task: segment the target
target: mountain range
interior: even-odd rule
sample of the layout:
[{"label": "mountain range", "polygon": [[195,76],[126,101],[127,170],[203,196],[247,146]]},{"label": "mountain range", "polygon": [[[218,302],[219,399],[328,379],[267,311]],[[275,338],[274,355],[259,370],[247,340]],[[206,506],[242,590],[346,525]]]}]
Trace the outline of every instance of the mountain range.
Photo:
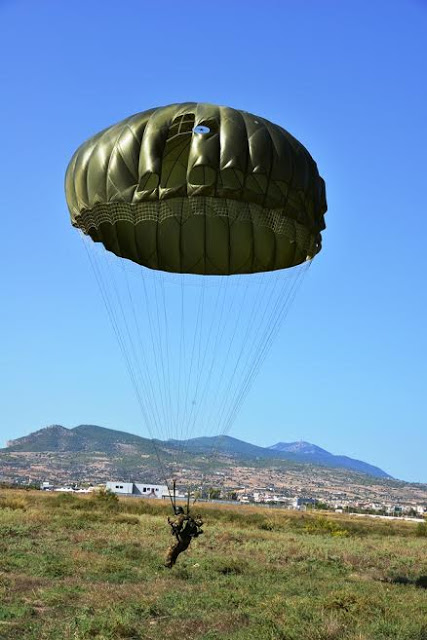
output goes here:
[{"label": "mountain range", "polygon": [[[157,448],[169,456],[178,451],[189,458],[196,456],[223,455],[240,462],[279,460],[287,460],[292,462],[347,470],[379,478],[391,478],[386,472],[375,466],[347,456],[335,455],[313,444],[301,441],[288,443],[280,442],[268,447],[261,447],[229,436],[195,437],[184,442],[176,440],[156,441]],[[131,456],[140,455],[148,456],[153,453],[153,444],[151,440],[132,434],[93,425],[80,425],[70,429],[57,424],[33,432],[28,435],[8,442],[6,448],[0,450],[0,454],[50,452],[84,454],[100,454],[106,456],[125,455],[127,451]]]}]

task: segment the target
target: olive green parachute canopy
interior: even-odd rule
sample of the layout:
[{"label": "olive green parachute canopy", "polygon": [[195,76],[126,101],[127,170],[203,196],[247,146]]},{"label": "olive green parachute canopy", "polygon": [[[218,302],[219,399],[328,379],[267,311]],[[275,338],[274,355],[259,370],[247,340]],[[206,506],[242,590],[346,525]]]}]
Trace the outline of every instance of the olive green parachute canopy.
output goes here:
[{"label": "olive green parachute canopy", "polygon": [[291,267],[310,259],[320,251],[326,204],[324,182],[319,175],[316,164],[304,146],[282,128],[265,119],[240,110],[203,103],[183,103],[149,110],[132,116],[92,137],[77,150],[68,167],[66,177],[66,195],[73,225],[117,255],[149,268],[181,273],[221,275],[267,271]]}]

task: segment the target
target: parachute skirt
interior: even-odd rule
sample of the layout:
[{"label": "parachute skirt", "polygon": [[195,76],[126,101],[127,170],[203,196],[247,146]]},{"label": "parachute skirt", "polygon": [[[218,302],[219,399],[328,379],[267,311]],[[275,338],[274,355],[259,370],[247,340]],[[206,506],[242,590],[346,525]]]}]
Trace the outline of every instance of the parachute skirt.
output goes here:
[{"label": "parachute skirt", "polygon": [[292,267],[312,258],[319,249],[319,238],[303,225],[288,217],[280,210],[267,210],[256,204],[238,202],[234,200],[209,197],[180,198],[133,204],[119,202],[97,205],[91,210],[81,211],[73,223],[94,241],[102,243],[106,249],[120,257],[125,257],[140,265],[162,271],[208,275],[223,275],[262,272]]}]

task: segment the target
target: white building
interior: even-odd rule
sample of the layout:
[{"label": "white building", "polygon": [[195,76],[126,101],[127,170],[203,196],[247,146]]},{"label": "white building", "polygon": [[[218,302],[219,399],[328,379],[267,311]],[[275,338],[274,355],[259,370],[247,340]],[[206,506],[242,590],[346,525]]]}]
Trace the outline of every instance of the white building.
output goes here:
[{"label": "white building", "polygon": [[314,506],[316,503],[316,499],[312,498],[298,497],[296,497],[292,500],[291,507],[298,510],[304,509],[302,510],[307,509],[307,505]]},{"label": "white building", "polygon": [[43,490],[48,491],[53,489],[55,487],[48,481],[43,481],[40,486],[40,489]]},{"label": "white building", "polygon": [[140,483],[113,481],[108,481],[106,484],[106,490],[108,490],[115,494],[129,496],[136,496],[150,498],[161,499],[169,496],[168,486],[164,485],[160,485]]}]

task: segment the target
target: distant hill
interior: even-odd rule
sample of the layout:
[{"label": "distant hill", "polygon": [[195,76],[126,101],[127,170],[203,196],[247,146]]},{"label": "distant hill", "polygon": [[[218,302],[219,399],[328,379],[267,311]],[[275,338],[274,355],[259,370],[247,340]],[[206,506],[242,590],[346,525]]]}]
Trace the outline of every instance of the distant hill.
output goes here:
[{"label": "distant hill", "polygon": [[66,428],[60,425],[52,425],[34,432],[28,435],[8,442],[6,448],[0,451],[15,452],[81,452],[111,454],[123,453],[123,448],[131,448],[140,453],[152,452],[153,447],[150,440],[136,435],[93,425],[80,425],[71,429]]},{"label": "distant hill", "polygon": [[345,456],[339,455],[335,455],[311,443],[301,441],[297,442],[286,443],[280,442],[270,447],[270,451],[278,452],[290,459],[309,462],[330,467],[343,468],[378,477],[392,477],[379,468],[362,461]]},{"label": "distant hill", "polygon": [[[191,452],[202,454],[218,450],[240,459],[261,458],[270,458],[287,460],[303,463],[350,470],[380,478],[390,478],[391,476],[381,469],[368,463],[345,456],[335,455],[313,444],[305,442],[279,443],[267,448],[258,446],[227,436],[216,436],[214,437],[202,437],[189,440],[185,443],[185,450]],[[179,441],[172,441],[168,442],[177,445]]]},{"label": "distant hill", "polygon": [[[171,453],[175,450],[183,451],[187,454],[197,455],[224,454],[238,461],[263,460],[288,460],[294,462],[348,470],[380,478],[391,478],[388,474],[376,466],[345,456],[337,456],[313,444],[305,442],[279,443],[267,448],[258,446],[227,436],[215,436],[190,439],[184,442],[176,440],[156,441],[158,447]],[[2,452],[50,452],[100,454],[107,456],[153,454],[153,445],[151,440],[135,435],[94,425],[80,425],[70,430],[60,425],[52,425],[20,438],[10,441]]]},{"label": "distant hill", "polygon": [[280,442],[276,444],[269,447],[269,449],[277,451],[307,455],[331,455],[330,453],[314,444],[303,441],[298,441],[289,443]]},{"label": "distant hill", "polygon": [[254,445],[229,436],[213,436],[211,437],[201,437],[190,439],[182,443],[177,440],[168,440],[166,444],[179,447],[184,445],[186,451],[202,454],[207,454],[210,452],[220,451],[229,455],[236,456],[240,458],[275,457],[279,457],[271,453],[269,449]]}]

